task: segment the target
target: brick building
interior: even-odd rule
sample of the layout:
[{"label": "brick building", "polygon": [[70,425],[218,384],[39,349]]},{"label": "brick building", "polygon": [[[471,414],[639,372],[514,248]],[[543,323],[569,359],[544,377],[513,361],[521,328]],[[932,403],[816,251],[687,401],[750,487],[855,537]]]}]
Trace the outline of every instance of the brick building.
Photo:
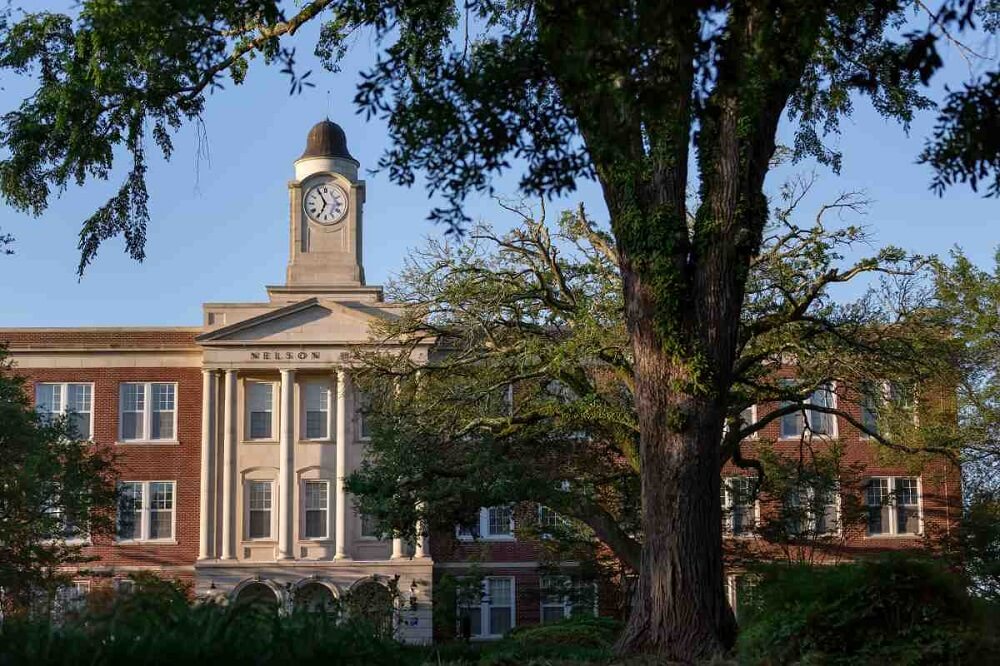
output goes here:
[{"label": "brick building", "polygon": [[[375,592],[394,579],[403,597],[400,632],[405,640],[426,641],[446,629],[432,627],[431,601],[436,580],[469,572],[471,560],[484,577],[485,596],[464,605],[469,631],[482,638],[500,636],[510,627],[568,615],[573,609],[567,595],[540,593],[554,582],[539,576],[537,547],[514,536],[512,511],[504,507],[483,508],[478,539],[462,533],[410,543],[379,537],[377,527],[355,510],[340,481],[362,461],[367,433],[362,396],[352,386],[349,350],[367,342],[370,322],[395,316],[394,306],[383,301],[381,287],[366,285],[361,258],[364,185],[340,127],[326,120],[312,128],[289,185],[289,260],[285,284],[266,287],[267,301],[251,303],[205,303],[203,325],[191,328],[0,329],[18,370],[33,383],[37,408],[55,413],[73,411],[82,433],[116,449],[120,463],[120,498],[115,539],[89,542],[87,550],[98,557],[78,586],[122,584],[132,572],[149,570],[192,582],[197,595],[260,599],[279,604],[321,604],[350,590]],[[833,548],[846,558],[860,551],[915,547],[931,530],[948,530],[960,507],[958,470],[943,464],[917,477],[900,468],[879,466],[871,445],[856,431],[834,419],[828,426],[845,447],[846,457],[864,467],[867,486],[841,490],[860,493],[871,506],[890,495],[904,498],[903,509],[890,508],[882,524],[848,534]],[[741,507],[737,488],[744,474],[733,469],[724,472],[729,544],[752,545],[742,539],[769,509],[756,501]],[[781,429],[793,427],[781,419],[762,435],[790,444],[801,436]],[[836,492],[830,512],[837,514],[841,494]],[[429,350],[416,348],[416,362]]]}]

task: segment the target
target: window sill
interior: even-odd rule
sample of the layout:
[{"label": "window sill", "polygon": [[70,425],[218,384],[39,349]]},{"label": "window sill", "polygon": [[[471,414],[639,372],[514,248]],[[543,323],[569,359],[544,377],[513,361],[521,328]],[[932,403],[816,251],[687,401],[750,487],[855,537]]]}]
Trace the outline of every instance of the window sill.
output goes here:
[{"label": "window sill", "polygon": [[891,534],[865,535],[865,539],[887,539],[891,540],[900,539],[916,539],[923,538],[923,534],[917,533],[907,533],[905,534]]},{"label": "window sill", "polygon": [[510,536],[480,536],[479,538],[462,536],[458,536],[457,538],[460,542],[467,543],[486,542],[490,543],[509,542],[516,542],[517,538],[512,535]]},{"label": "window sill", "polygon": [[326,445],[335,444],[336,442],[334,438],[319,438],[315,439],[298,439],[296,443],[305,445],[316,444]]},{"label": "window sill", "polygon": [[175,439],[151,440],[120,440],[115,442],[115,446],[130,446],[134,445],[139,446],[154,446],[159,445],[172,446],[176,446],[180,444],[179,440]]},{"label": "window sill", "polygon": [[301,537],[298,542],[301,545],[323,545],[334,544],[335,540],[326,535],[322,537]]},{"label": "window sill", "polygon": [[278,444],[280,440],[276,439],[244,439],[239,442],[244,445],[269,444]]},{"label": "window sill", "polygon": [[241,543],[241,545],[246,546],[277,546],[277,540],[269,538],[263,538],[259,539],[244,539]]},{"label": "window sill", "polygon": [[142,539],[134,540],[119,540],[117,539],[113,542],[117,545],[149,545],[153,546],[160,545],[175,545],[179,542],[175,539],[156,539],[140,540]]}]

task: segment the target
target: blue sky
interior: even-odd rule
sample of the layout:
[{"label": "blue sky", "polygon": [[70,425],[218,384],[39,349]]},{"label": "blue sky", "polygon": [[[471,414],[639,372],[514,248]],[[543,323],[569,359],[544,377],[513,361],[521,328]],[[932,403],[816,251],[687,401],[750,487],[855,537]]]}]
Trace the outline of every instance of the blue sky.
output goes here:
[{"label": "blue sky", "polygon": [[[120,239],[107,242],[81,282],[76,281],[77,235],[80,223],[117,188],[125,163],[120,163],[113,180],[70,189],[38,219],[0,206],[0,229],[16,236],[15,255],[0,258],[0,290],[4,294],[0,326],[200,325],[202,302],[265,300],[264,285],[283,283],[287,252],[287,182],[292,176],[292,162],[302,152],[307,129],[327,115],[344,127],[351,151],[365,169],[373,167],[386,145],[384,124],[357,116],[351,103],[358,70],[370,63],[376,47],[361,37],[340,74],[328,74],[309,57],[318,26],[299,31],[295,42],[303,69],[313,68],[317,87],[296,96],[287,96],[287,79],[274,68],[253,67],[245,84],[209,97],[203,127],[187,126],[177,134],[172,162],[154,159],[149,170],[151,220],[145,261],[139,265],[124,254]],[[872,226],[879,243],[898,245],[919,253],[944,253],[959,244],[977,264],[989,265],[1000,234],[1000,201],[987,199],[959,186],[939,198],[927,190],[930,170],[913,162],[933,121],[930,115],[917,118],[908,137],[898,125],[881,119],[861,100],[853,117],[845,120],[842,135],[833,141],[845,154],[840,176],[808,163],[782,168],[767,181],[771,192],[791,173],[816,169],[821,179],[802,209],[804,223],[814,215],[817,206],[846,190],[864,190],[873,201],[867,216],[845,220]],[[391,184],[384,173],[367,174],[364,263],[369,284],[380,284],[399,268],[404,255],[426,237],[445,231],[425,220],[432,205],[421,185],[407,189]],[[583,201],[597,219],[607,221],[607,213],[595,183],[581,183],[577,192],[548,207],[551,212]],[[515,220],[485,196],[467,203],[472,218],[507,227]],[[30,89],[21,81],[4,80],[0,111],[6,111]],[[515,196],[516,173],[497,182],[498,193]],[[965,67],[959,63],[950,73],[957,78]]]}]

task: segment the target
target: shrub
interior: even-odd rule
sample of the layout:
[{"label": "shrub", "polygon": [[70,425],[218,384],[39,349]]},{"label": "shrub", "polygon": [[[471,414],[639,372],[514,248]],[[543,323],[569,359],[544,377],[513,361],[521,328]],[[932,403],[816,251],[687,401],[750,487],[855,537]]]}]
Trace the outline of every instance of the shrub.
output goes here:
[{"label": "shrub", "polygon": [[511,632],[510,640],[521,645],[562,645],[591,648],[610,649],[622,628],[618,621],[608,618],[588,616],[579,616],[562,621],[516,628]]},{"label": "shrub", "polygon": [[581,616],[557,622],[515,628],[504,640],[495,642],[473,643],[456,642],[435,646],[427,651],[426,664],[435,664],[493,666],[532,665],[557,666],[572,664],[605,663],[612,659],[611,648],[621,628],[620,623],[612,619]]},{"label": "shrub", "polygon": [[996,620],[993,611],[968,595],[964,581],[937,562],[898,555],[869,561],[833,566],[798,566],[774,565],[764,569],[754,599],[755,607],[745,619],[737,647],[741,663],[767,665],[793,663],[830,665],[868,663],[919,664],[969,663],[985,657],[1000,646],[987,626]]},{"label": "shrub", "polygon": [[140,587],[136,593],[119,599],[105,611],[90,611],[74,620],[55,625],[47,618],[9,620],[0,629],[0,665],[15,664],[50,666],[87,663],[95,666],[135,664],[174,666],[178,664],[299,664],[303,663],[393,665],[404,662],[405,649],[396,642],[375,638],[370,629],[350,623],[337,624],[334,618],[321,614],[295,614],[284,617],[249,606],[222,607],[214,604],[191,605],[181,589],[166,584],[161,586]]}]

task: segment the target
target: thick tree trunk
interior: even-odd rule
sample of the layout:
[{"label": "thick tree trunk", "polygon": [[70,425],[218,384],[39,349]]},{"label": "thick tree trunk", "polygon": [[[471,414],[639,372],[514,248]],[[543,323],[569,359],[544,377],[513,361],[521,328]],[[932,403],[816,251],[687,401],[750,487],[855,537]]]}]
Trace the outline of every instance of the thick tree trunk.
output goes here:
[{"label": "thick tree trunk", "polygon": [[639,312],[649,305],[637,278],[629,274],[626,278],[627,309],[634,317],[631,328],[635,358],[636,398],[641,437],[641,484],[644,537],[638,590],[627,626],[617,648],[622,653],[653,653],[676,662],[689,663],[727,651],[735,641],[736,625],[724,593],[719,461],[721,440],[722,408],[703,384],[704,376],[696,376],[698,363],[693,321],[686,322],[693,328],[670,335],[675,342],[688,337],[689,347],[671,354],[666,350],[662,336],[656,333],[653,312]]}]

